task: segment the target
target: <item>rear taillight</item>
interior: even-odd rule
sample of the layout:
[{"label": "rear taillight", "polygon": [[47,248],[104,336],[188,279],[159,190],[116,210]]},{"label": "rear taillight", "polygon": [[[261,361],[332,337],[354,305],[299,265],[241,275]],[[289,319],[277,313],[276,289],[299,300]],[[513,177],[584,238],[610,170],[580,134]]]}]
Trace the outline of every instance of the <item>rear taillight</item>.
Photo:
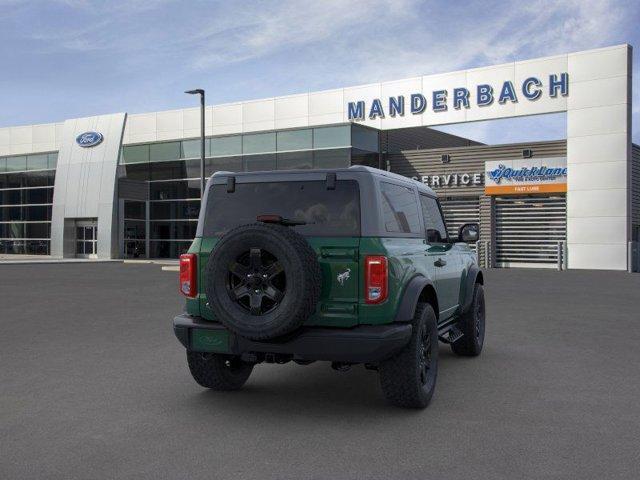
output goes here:
[{"label": "rear taillight", "polygon": [[180,292],[187,297],[195,297],[197,293],[197,288],[196,275],[197,271],[196,258],[196,254],[182,254],[180,257],[180,263],[179,284]]},{"label": "rear taillight", "polygon": [[383,302],[387,298],[388,292],[388,264],[386,256],[365,256],[365,302],[369,304],[375,304]]}]

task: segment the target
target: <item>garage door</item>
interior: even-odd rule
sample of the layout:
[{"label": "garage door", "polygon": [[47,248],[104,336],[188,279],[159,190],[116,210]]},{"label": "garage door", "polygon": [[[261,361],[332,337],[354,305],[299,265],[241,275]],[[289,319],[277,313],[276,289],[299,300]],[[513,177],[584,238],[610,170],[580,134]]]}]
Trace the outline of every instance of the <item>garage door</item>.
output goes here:
[{"label": "garage door", "polygon": [[566,195],[545,197],[496,197],[495,202],[496,236],[496,266],[509,267],[548,267],[557,266],[558,256],[558,241],[566,242]]},{"label": "garage door", "polygon": [[[441,204],[445,219],[447,230],[451,238],[457,238],[459,227],[466,223],[479,223],[479,197],[447,197],[441,200]],[[470,247],[475,249],[475,243]]]}]

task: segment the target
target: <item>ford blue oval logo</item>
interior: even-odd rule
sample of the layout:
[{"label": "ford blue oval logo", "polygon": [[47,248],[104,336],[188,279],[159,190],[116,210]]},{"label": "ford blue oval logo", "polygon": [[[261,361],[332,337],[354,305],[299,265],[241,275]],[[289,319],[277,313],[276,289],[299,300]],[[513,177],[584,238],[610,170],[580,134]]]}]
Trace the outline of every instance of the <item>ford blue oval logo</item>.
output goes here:
[{"label": "ford blue oval logo", "polygon": [[103,139],[103,134],[96,132],[86,132],[81,134],[76,137],[76,141],[78,145],[85,148],[92,147],[101,143]]}]

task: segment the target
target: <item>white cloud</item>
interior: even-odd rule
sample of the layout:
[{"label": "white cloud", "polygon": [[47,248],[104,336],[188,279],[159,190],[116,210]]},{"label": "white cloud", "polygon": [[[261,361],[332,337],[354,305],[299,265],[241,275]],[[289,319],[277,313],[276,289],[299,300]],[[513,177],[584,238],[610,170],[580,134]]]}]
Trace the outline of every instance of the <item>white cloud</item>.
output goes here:
[{"label": "white cloud", "polygon": [[380,23],[381,17],[388,22],[405,16],[415,2],[410,1],[358,0],[354,1],[330,0],[319,2],[302,2],[291,0],[286,0],[267,4],[260,4],[259,8],[242,8],[224,13],[224,17],[234,19],[230,22],[217,21],[193,37],[192,43],[197,44],[204,42],[211,44],[210,52],[196,52],[191,65],[199,69],[224,67],[226,65],[263,57],[282,51],[290,50],[300,46],[324,43],[342,45],[348,52],[349,46],[345,45],[344,38],[352,38],[355,32],[366,34],[368,25]]},{"label": "white cloud", "polygon": [[477,11],[465,16],[423,22],[423,28],[406,28],[407,32],[396,35],[376,36],[346,51],[344,55],[355,56],[360,59],[360,69],[366,71],[370,82],[378,78],[397,78],[402,71],[411,75],[443,72],[475,66],[480,66],[598,47],[613,43],[619,38],[624,16],[629,14],[617,1],[580,1],[552,2],[539,0],[530,2],[517,3],[517,8],[484,9],[476,7]]},{"label": "white cloud", "polygon": [[186,66],[201,71],[214,70],[300,49],[299,63],[311,60],[322,63],[325,73],[333,75],[340,81],[371,81],[433,73],[595,47],[609,44],[617,38],[631,7],[612,0],[569,0],[562,2],[535,0],[516,4],[497,2],[466,4],[450,2],[407,0],[328,0],[313,2],[290,0],[255,2],[207,2],[186,10],[183,3],[165,0],[129,1],[114,1],[98,6],[82,0],[60,0],[65,5],[83,11],[88,17],[70,25],[53,25],[48,29],[39,29],[30,37],[41,42],[48,51],[100,50],[130,56],[154,55],[160,52],[181,54]]},{"label": "white cloud", "polygon": [[[585,0],[508,2],[497,0],[458,2],[443,0],[321,0],[314,2],[291,0],[242,1],[114,0],[107,2],[91,2],[87,0],[59,0],[57,4],[45,1],[49,18],[40,18],[38,4],[25,4],[4,9],[0,16],[13,16],[17,29],[12,42],[16,48],[25,48],[24,56],[43,55],[72,56],[80,52],[100,52],[90,60],[98,66],[103,61],[108,70],[129,88],[160,89],[172,82],[194,81],[205,83],[208,79],[226,75],[235,85],[241,98],[254,98],[367,83],[449,71],[610,45],[638,38],[635,22],[640,16],[640,4],[633,0]],[[635,89],[634,117],[640,113],[640,89]],[[228,101],[229,90],[219,101]]]}]

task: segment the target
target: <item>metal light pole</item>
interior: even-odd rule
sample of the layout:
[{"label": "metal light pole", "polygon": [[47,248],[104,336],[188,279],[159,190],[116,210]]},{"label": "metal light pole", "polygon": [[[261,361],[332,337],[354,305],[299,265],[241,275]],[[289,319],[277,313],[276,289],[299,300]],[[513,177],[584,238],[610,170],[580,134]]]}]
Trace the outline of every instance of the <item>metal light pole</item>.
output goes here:
[{"label": "metal light pole", "polygon": [[[205,89],[195,89],[186,91],[184,92],[190,94],[196,94],[200,95],[201,113],[201,148],[200,171],[200,181],[201,199],[203,198],[205,186]],[[201,205],[201,208],[205,207]]]}]

